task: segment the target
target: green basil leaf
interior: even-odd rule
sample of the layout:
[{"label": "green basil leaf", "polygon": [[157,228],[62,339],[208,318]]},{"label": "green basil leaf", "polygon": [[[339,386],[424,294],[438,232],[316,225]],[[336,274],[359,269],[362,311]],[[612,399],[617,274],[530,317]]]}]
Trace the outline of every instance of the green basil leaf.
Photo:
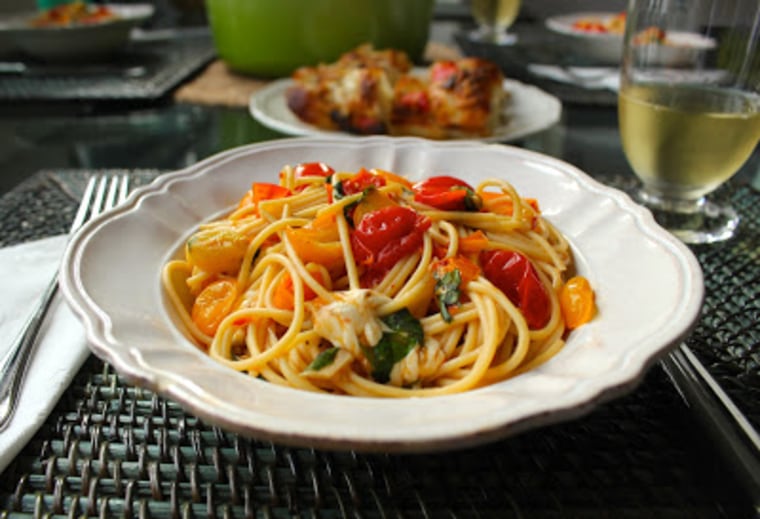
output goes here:
[{"label": "green basil leaf", "polygon": [[339,348],[335,347],[332,347],[319,353],[309,366],[307,366],[306,370],[314,371],[318,371],[332,364],[333,363],[338,352]]},{"label": "green basil leaf", "polygon": [[372,376],[377,382],[387,382],[394,365],[406,357],[411,350],[418,344],[422,344],[424,340],[424,332],[421,324],[406,308],[382,318],[382,320],[391,331],[384,332],[379,342],[373,347],[362,347],[363,351],[373,369]]},{"label": "green basil leaf", "polygon": [[337,182],[337,183],[333,185],[333,196],[335,200],[337,200],[341,199],[346,196],[345,195],[343,184],[342,182]]},{"label": "green basil leaf", "polygon": [[453,318],[448,309],[449,305],[458,305],[460,300],[460,293],[459,286],[461,283],[461,273],[457,268],[440,276],[437,272],[433,274],[436,280],[435,293],[443,320],[448,323],[451,322]]}]

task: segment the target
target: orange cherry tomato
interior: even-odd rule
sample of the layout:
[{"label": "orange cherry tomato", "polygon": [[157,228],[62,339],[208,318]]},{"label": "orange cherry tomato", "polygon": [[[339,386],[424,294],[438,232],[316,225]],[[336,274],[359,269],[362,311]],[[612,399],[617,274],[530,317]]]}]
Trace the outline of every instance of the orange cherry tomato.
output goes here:
[{"label": "orange cherry tomato", "polygon": [[461,280],[458,288],[461,290],[471,281],[477,278],[480,274],[481,270],[479,266],[469,259],[463,256],[455,256],[436,261],[431,266],[440,278],[447,273],[457,270],[459,271]]},{"label": "orange cherry tomato", "polygon": [[325,267],[333,274],[344,266],[344,259],[343,250],[334,214],[330,214],[316,218],[308,227],[294,228],[288,228],[285,232],[299,258],[305,263],[317,263]]},{"label": "orange cherry tomato", "polygon": [[260,201],[282,198],[289,196],[292,194],[289,189],[286,188],[277,184],[256,182],[252,184],[252,188],[242,197],[238,205],[238,209],[249,205],[253,205],[257,206]]},{"label": "orange cherry tomato", "polygon": [[220,279],[210,284],[204,288],[196,298],[191,311],[191,317],[193,321],[200,330],[207,335],[213,336],[222,320],[230,313],[237,297],[237,291],[236,284],[233,280],[225,279]]},{"label": "orange cherry tomato", "polygon": [[[295,297],[292,278],[290,277],[289,273],[285,273],[275,290],[272,297],[272,302],[275,307],[286,310],[293,310],[295,305]],[[326,274],[315,264],[311,263],[306,265],[307,270],[317,281],[321,286],[329,287],[330,279],[326,279]],[[315,298],[316,294],[309,286],[304,283],[304,301],[309,301]]]},{"label": "orange cherry tomato", "polygon": [[571,330],[577,328],[591,320],[596,313],[595,296],[593,289],[587,279],[581,276],[576,276],[569,279],[561,289],[559,298],[561,311],[566,325]]}]

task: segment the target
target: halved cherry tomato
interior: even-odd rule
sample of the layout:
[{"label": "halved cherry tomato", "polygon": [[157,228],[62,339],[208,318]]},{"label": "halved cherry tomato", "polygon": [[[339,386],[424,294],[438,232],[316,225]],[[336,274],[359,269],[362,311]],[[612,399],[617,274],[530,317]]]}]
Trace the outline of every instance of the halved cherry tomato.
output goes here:
[{"label": "halved cherry tomato", "polygon": [[243,196],[238,205],[239,208],[249,205],[253,205],[257,206],[260,201],[287,197],[292,195],[289,189],[286,188],[277,184],[256,182],[252,184],[251,189]]},{"label": "halved cherry tomato", "polygon": [[314,219],[308,227],[294,228],[288,228],[285,232],[296,253],[304,263],[317,263],[322,265],[333,273],[344,266],[344,260],[343,251],[334,213]]},{"label": "halved cherry tomato", "polygon": [[559,298],[560,306],[566,326],[572,330],[590,321],[596,313],[595,296],[593,289],[587,279],[581,276],[576,276],[569,279],[561,289]]},{"label": "halved cherry tomato", "polygon": [[393,205],[399,205],[387,195],[377,189],[371,188],[373,189],[368,189],[366,193],[355,207],[351,213],[351,217],[355,226],[357,226],[365,215],[381,208]]},{"label": "halved cherry tomato", "polygon": [[362,192],[367,188],[372,186],[380,188],[386,185],[386,181],[383,177],[371,173],[363,167],[360,171],[350,178],[342,181],[342,190],[344,195],[350,195]]},{"label": "halved cherry tomato", "polygon": [[295,171],[295,176],[298,178],[309,176],[328,177],[334,173],[333,168],[321,162],[310,162],[308,163],[303,163],[296,166]]},{"label": "halved cherry tomato", "polygon": [[421,181],[413,185],[414,197],[415,201],[442,210],[454,211],[477,210],[480,206],[480,200],[470,185],[459,179],[449,176],[434,176]]},{"label": "halved cherry tomato", "polygon": [[[275,307],[287,310],[292,310],[295,305],[295,298],[292,277],[286,272],[276,287],[272,297],[272,302]],[[330,280],[325,278],[326,274],[319,266],[313,263],[306,264],[307,271],[323,286],[328,286]],[[304,291],[303,293],[304,301],[309,301],[315,298],[316,294],[308,285],[304,283]]]},{"label": "halved cherry tomato", "polygon": [[252,186],[254,204],[258,204],[260,201],[276,199],[291,196],[291,191],[287,188],[276,184],[256,182]]},{"label": "halved cherry tomato", "polygon": [[429,219],[419,214],[411,208],[393,205],[367,213],[352,232],[351,239],[352,248],[356,261],[367,268],[365,277],[363,281],[371,285],[380,280],[385,273],[400,259],[420,249],[422,245],[424,232],[430,227],[431,223]]},{"label": "halved cherry tomato", "polygon": [[527,257],[515,251],[501,250],[483,251],[480,255],[481,264],[485,277],[505,294],[512,303],[519,308],[531,329],[539,329],[546,325],[551,315],[551,306],[547,290],[542,283],[535,268]]},{"label": "halved cherry tomato", "polygon": [[191,317],[193,321],[200,330],[207,335],[213,336],[222,320],[229,314],[232,309],[237,296],[237,291],[236,284],[233,280],[225,279],[220,279],[210,284],[203,289],[195,300],[191,312]]}]

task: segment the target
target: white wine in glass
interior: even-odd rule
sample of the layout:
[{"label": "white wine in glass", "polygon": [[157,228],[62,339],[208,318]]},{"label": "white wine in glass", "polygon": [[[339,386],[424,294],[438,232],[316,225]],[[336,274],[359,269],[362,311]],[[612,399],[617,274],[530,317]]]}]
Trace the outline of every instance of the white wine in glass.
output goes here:
[{"label": "white wine in glass", "polygon": [[[618,106],[621,141],[628,161],[641,183],[634,196],[650,209],[661,224],[687,243],[708,243],[732,237],[740,218],[731,207],[710,200],[708,196],[735,174],[753,153],[760,138],[760,55],[757,26],[760,21],[760,4],[755,0],[734,0],[732,13],[719,9],[720,0],[692,0],[688,2],[653,0],[630,0]],[[716,19],[718,12],[723,12],[724,19]]]},{"label": "white wine in glass", "polygon": [[521,5],[521,0],[470,0],[471,10],[472,15],[478,25],[478,30],[473,33],[473,38],[482,41],[497,44],[510,44],[516,42],[516,37],[506,31],[512,26],[518,15]]}]

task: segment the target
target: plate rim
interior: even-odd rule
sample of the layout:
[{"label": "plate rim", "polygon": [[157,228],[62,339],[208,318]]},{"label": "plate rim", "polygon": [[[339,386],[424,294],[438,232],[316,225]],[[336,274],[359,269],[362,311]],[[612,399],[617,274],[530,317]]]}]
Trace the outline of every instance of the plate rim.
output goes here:
[{"label": "plate rim", "polygon": [[[367,137],[339,131],[324,130],[299,120],[290,111],[293,121],[285,121],[269,113],[265,108],[269,102],[282,103],[287,111],[282,95],[286,89],[295,82],[290,78],[280,78],[253,92],[249,98],[248,109],[251,116],[260,123],[269,128],[291,136],[318,136],[353,139]],[[547,113],[543,120],[531,121],[532,125],[528,125],[520,131],[514,131],[509,134],[500,134],[482,138],[459,138],[440,140],[444,142],[457,142],[471,140],[488,143],[506,143],[516,141],[549,129],[558,123],[561,119],[563,108],[562,102],[555,96],[533,85],[527,84],[511,78],[505,78],[503,82],[503,88],[508,89],[512,94],[531,95],[543,101]],[[509,104],[504,111],[509,112]]]},{"label": "plate rim", "polygon": [[[61,279],[62,291],[69,305],[83,322],[91,349],[100,357],[109,362],[130,382],[145,386],[163,396],[173,399],[198,416],[236,433],[295,446],[344,450],[348,449],[371,452],[431,452],[444,449],[466,447],[516,434],[537,427],[570,419],[587,413],[601,403],[631,390],[640,383],[646,370],[689,334],[696,324],[702,304],[703,288],[701,267],[689,249],[657,225],[648,210],[634,204],[625,193],[600,183],[569,163],[534,151],[498,144],[486,144],[475,141],[439,142],[410,137],[398,138],[376,136],[357,141],[311,137],[281,139],[234,148],[210,157],[186,168],[161,175],[150,184],[136,189],[124,204],[87,223],[70,241],[65,251]],[[107,222],[134,211],[140,201],[151,193],[160,193],[175,181],[191,179],[232,158],[279,146],[296,147],[306,143],[338,146],[397,145],[402,141],[428,147],[459,146],[478,150],[484,146],[497,148],[524,158],[559,167],[575,181],[581,183],[597,194],[611,200],[636,220],[637,228],[646,235],[654,238],[675,257],[688,275],[690,298],[680,312],[688,314],[677,334],[671,336],[666,344],[629,354],[626,377],[613,384],[598,386],[590,395],[584,387],[584,394],[560,405],[546,406],[507,423],[490,423],[490,427],[453,435],[444,433],[410,440],[364,437],[358,440],[350,435],[315,436],[315,431],[290,431],[286,433],[249,423],[243,424],[219,412],[215,414],[193,399],[192,388],[156,371],[143,363],[138,352],[130,348],[118,349],[111,346],[100,328],[107,316],[97,314],[97,309],[87,308],[89,304],[77,284],[75,275],[77,260],[81,260],[81,249],[98,229]],[[455,400],[467,398],[467,392],[449,397]]]}]

